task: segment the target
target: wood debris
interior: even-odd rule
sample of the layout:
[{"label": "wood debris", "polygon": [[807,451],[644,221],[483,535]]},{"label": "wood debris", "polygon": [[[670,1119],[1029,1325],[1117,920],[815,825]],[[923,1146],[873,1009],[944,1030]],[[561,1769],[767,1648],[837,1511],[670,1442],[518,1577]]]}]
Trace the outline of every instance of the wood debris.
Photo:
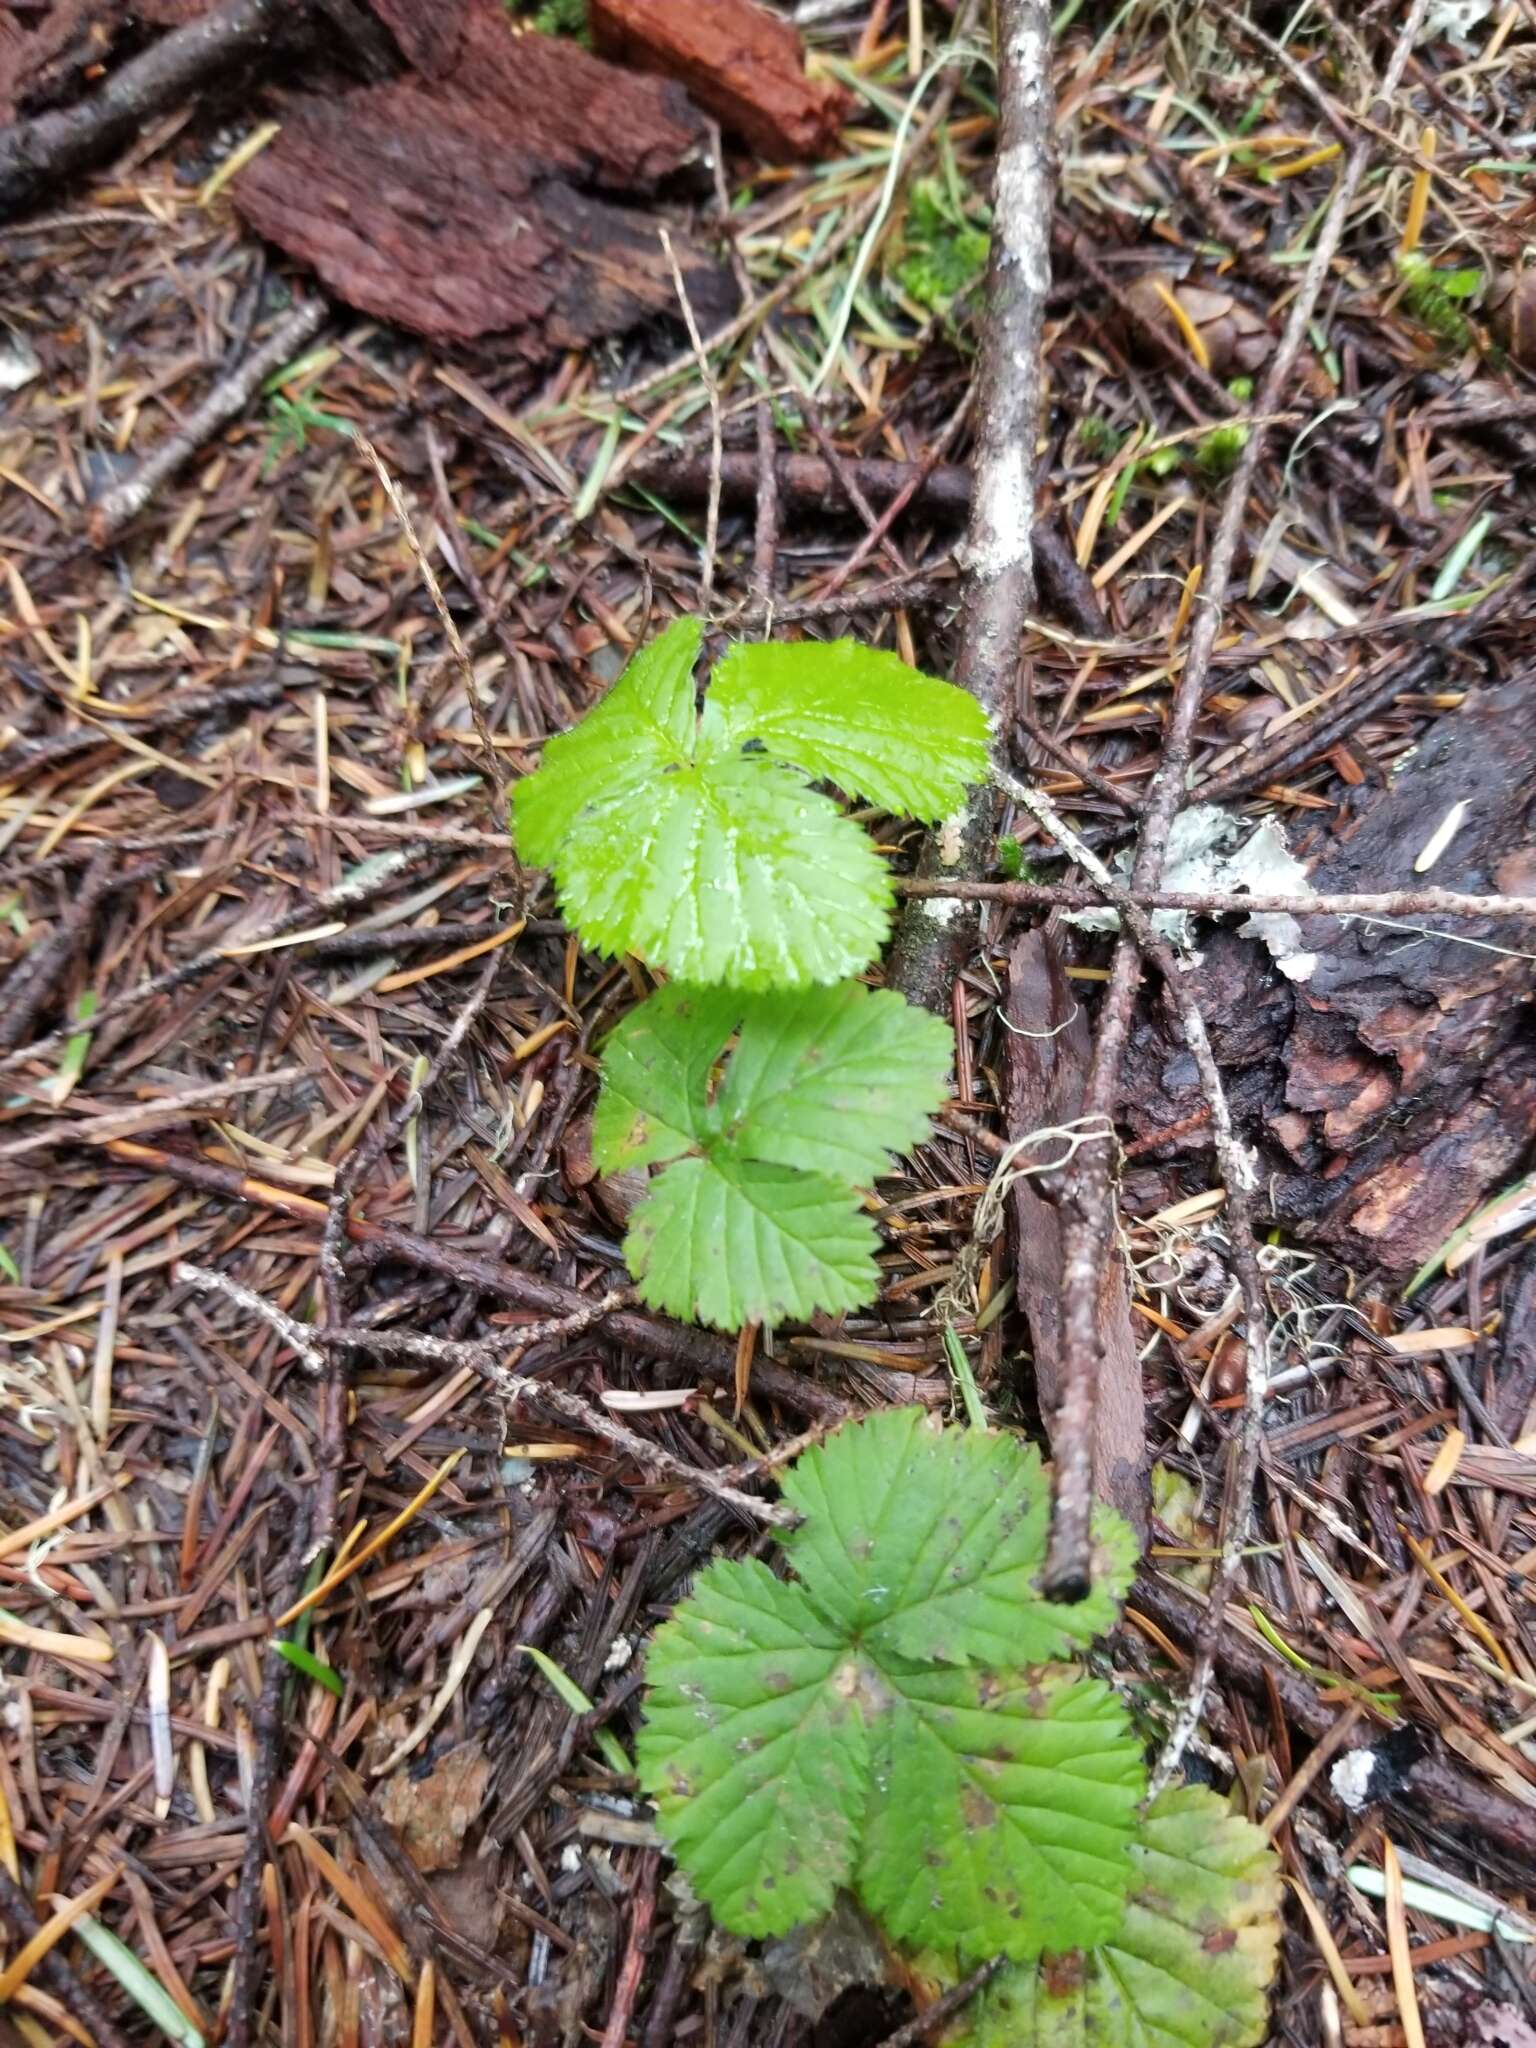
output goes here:
[{"label": "wood debris", "polygon": [[[1527,949],[1491,924],[1473,922],[1442,938],[1398,921],[1301,919],[1301,929],[1319,962],[1308,980],[1289,984],[1254,943],[1225,930],[1206,941],[1194,976],[1209,1004],[1245,1127],[1259,1142],[1275,1212],[1303,1238],[1324,1243],[1346,1262],[1405,1276],[1426,1260],[1485,1196],[1510,1179],[1536,1125],[1536,1058],[1528,1023],[1536,970]],[[1536,734],[1525,714],[1526,684],[1481,691],[1463,710],[1440,720],[1384,790],[1362,785],[1324,839],[1309,879],[1318,892],[1410,886],[1418,856],[1441,819],[1462,802],[1465,817],[1432,874],[1444,885],[1530,892],[1536,876],[1526,823],[1536,802]],[[1197,1111],[1198,1093],[1186,1057],[1150,1009],[1134,1037],[1124,1110],[1144,1150]],[[1202,1143],[1199,1125],[1167,1148],[1174,1154]]]},{"label": "wood debris", "polygon": [[679,4],[679,0],[590,0],[589,16],[597,50],[635,68],[677,79],[729,134],[772,162],[792,162],[830,155],[852,106],[851,95],[832,79],[807,75],[803,42],[791,24],[754,0],[704,0],[704,4]]},{"label": "wood debris", "polygon": [[[678,88],[626,74],[571,44],[535,34],[513,35],[497,0],[482,0],[466,12],[451,68],[440,76],[414,77],[344,96],[301,95],[283,102],[281,134],[233,182],[234,201],[253,228],[314,269],[336,295],[357,308],[439,340],[501,334],[529,362],[622,331],[643,317],[676,314],[676,291],[652,212],[616,204],[618,197],[648,195],[703,148],[704,125]],[[728,274],[679,232],[672,239],[698,316],[713,326],[731,315],[739,301]]]}]

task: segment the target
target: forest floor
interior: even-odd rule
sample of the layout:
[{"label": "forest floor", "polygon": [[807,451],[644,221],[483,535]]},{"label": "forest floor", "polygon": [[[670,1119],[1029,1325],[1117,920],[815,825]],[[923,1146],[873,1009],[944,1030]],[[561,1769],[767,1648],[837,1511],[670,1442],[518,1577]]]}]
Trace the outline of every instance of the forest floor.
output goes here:
[{"label": "forest floor", "polygon": [[[934,1310],[1003,1150],[1080,1099],[1115,942],[1041,893],[1081,876],[1028,811],[1010,809],[976,940],[953,988],[956,1090],[930,1141],[878,1188],[883,1292],[870,1312],[732,1340],[638,1305],[619,1248],[635,1186],[596,1173],[587,1142],[601,1039],[650,981],[581,949],[508,841],[505,792],[669,618],[702,611],[717,635],[850,634],[952,675],[991,187],[996,82],[979,9],[817,1],[800,9],[813,74],[848,96],[813,161],[777,164],[729,131],[712,173],[649,105],[663,156],[535,189],[545,241],[526,292],[491,238],[524,170],[451,168],[467,254],[390,240],[374,215],[404,210],[339,94],[452,91],[456,10],[380,3],[405,55],[332,27],[217,70],[0,219],[0,1513],[0,1909],[9,1955],[81,1896],[171,1997],[189,2041],[875,2045],[913,2017],[907,1989],[830,1979],[814,2014],[801,1962],[705,1933],[606,1734],[631,1745],[648,1635],[712,1551],[744,1552],[758,1531],[701,1481],[875,1406],[956,1401]],[[1054,32],[1056,187],[1035,496],[1038,593],[1000,746],[1105,859],[1129,848],[1158,763],[1215,532],[1247,437],[1261,431],[1164,885],[1194,890],[1536,893],[1536,694],[1529,573],[1536,522],[1536,270],[1529,270],[1536,16],[1529,0],[1297,9],[1067,0]],[[1536,1398],[1536,923],[1398,913],[1304,919],[1270,949],[1228,917],[1191,922],[1197,988],[1242,1140],[1254,1148],[1269,1367],[1250,1493],[1240,1452],[1247,1371],[1224,1186],[1199,1077],[1148,976],[1109,1087],[1121,1154],[1103,1341],[1129,1394],[1151,1546],[1105,1665],[1136,1690],[1155,1738],[1174,1720],[1223,1542],[1242,1543],[1203,1727],[1187,1758],[1270,1832],[1291,1881],[1274,2042],[1536,2042]],[[1074,1169],[1016,1188],[959,1331],[990,1412],[1040,1438],[1058,1276],[1047,1247]],[[60,4],[0,39],[0,82],[21,118],[76,108],[195,5]],[[152,2038],[143,1976],[67,1937],[4,1984],[0,2034],[21,2041]],[[1274,413],[1253,408],[1341,176],[1361,156],[1340,240]],[[273,1625],[338,1558],[346,1567],[307,1620],[308,1669],[267,1654]],[[334,173],[360,246],[320,255],[303,196]],[[875,834],[908,875],[922,835],[882,817]],[[1384,1837],[1423,1891],[1381,1902]],[[507,1367],[584,1405],[505,1398]],[[145,460],[174,443],[182,460],[135,496]],[[655,1459],[600,1432],[618,1412]]]}]

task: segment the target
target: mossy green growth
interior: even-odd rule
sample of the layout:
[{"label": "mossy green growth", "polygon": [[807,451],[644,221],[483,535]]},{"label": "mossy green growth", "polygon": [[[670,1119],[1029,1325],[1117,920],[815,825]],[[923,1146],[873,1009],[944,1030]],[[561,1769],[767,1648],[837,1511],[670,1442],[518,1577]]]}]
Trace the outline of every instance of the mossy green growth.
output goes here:
[{"label": "mossy green growth", "polygon": [[1448,351],[1460,353],[1473,343],[1473,331],[1464,308],[1481,295],[1488,281],[1482,268],[1474,266],[1442,270],[1421,254],[1400,255],[1397,263],[1402,283],[1402,303],[1406,311]]},{"label": "mossy green growth", "polygon": [[587,0],[534,0],[532,5],[526,0],[508,0],[510,10],[537,31],[548,35],[569,37],[589,46],[591,41],[588,17]]},{"label": "mossy green growth", "polygon": [[977,206],[974,216],[939,177],[917,180],[910,194],[904,236],[904,252],[896,267],[897,280],[908,296],[930,311],[948,315],[956,302],[983,275],[991,243],[987,226],[977,223],[987,210]]}]

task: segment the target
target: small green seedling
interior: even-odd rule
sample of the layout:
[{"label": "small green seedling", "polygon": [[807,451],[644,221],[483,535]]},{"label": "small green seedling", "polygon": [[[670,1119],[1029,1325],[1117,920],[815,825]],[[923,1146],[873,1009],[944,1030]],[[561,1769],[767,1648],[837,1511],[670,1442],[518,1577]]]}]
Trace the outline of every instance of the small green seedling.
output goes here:
[{"label": "small green seedling", "polygon": [[268,401],[269,440],[261,471],[263,480],[291,452],[303,452],[308,444],[308,436],[311,431],[326,431],[349,435],[352,431],[351,422],[325,412],[303,395],[291,399],[278,391]]},{"label": "small green seedling", "polygon": [[1402,303],[1409,314],[1449,351],[1459,352],[1467,348],[1475,337],[1464,308],[1480,297],[1487,284],[1486,273],[1477,265],[1451,269],[1438,269],[1429,259],[1415,252],[1401,255],[1397,261],[1402,284]]},{"label": "small green seedling", "polygon": [[[1201,1788],[1167,1791],[1143,1813],[1147,1779],[1139,1741],[1115,1692],[1070,1661],[1113,1624],[1136,1562],[1133,1532],[1108,1508],[1096,1514],[1093,1591],[1074,1606],[1041,1597],[1050,1497],[1039,1454],[1011,1434],[942,1431],[915,1408],[846,1426],[789,1468],[782,1491],[799,1522],[778,1534],[794,1579],[757,1560],[712,1563],[653,1641],[638,1767],[679,1863],[724,1927],[745,1936],[774,1936],[819,1918],[848,1890],[936,1983],[1001,1954],[1009,1963],[964,2025],[972,2048],[1249,2048],[1261,2038],[1278,1937],[1275,1862],[1260,1834]],[[516,789],[513,817],[522,856],[553,871],[565,915],[597,951],[638,955],[671,979],[625,1018],[607,1042],[592,1145],[599,1168],[659,1167],[624,1246],[645,1301],[726,1328],[855,1307],[877,1291],[876,1234],[860,1194],[923,1130],[942,1097],[952,1048],[944,1023],[856,980],[888,932],[891,883],[870,838],[819,782],[890,812],[939,819],[987,772],[987,723],[968,695],[855,643],[731,648],[700,711],[693,682],[702,628],[681,620],[638,654],[600,705]]]},{"label": "small green seedling", "polygon": [[873,993],[850,980],[874,959],[888,934],[893,892],[886,864],[867,833],[818,781],[895,814],[940,819],[988,772],[986,716],[968,694],[854,642],[734,646],[718,666],[701,714],[693,681],[703,628],[681,619],[637,655],[605,698],[574,730],[547,743],[541,768],[516,787],[513,818],[521,855],[553,871],[564,912],[588,945],[609,955],[635,954],[673,979],[620,1024],[607,1048],[593,1144],[600,1168],[663,1166],[634,1216],[624,1250],[644,1299],[654,1307],[728,1328],[853,1309],[877,1293],[876,1232],[860,1195],[902,1149],[918,1143],[943,1100],[952,1049],[949,1027],[890,993]]},{"label": "small green seedling", "polygon": [[1110,1509],[1097,1512],[1094,1591],[1075,1607],[1047,1604],[1039,1590],[1049,1515],[1046,1475],[1035,1450],[1009,1434],[938,1429],[919,1409],[882,1411],[805,1453],[784,1476],[784,1500],[802,1519],[779,1537],[796,1578],[780,1579],[761,1561],[711,1563],[652,1644],[638,1767],[665,1834],[695,1890],[730,1932],[767,1938],[820,1918],[846,1889],[928,1975],[951,1983],[977,1962],[1002,1954],[1011,1964],[968,2024],[976,2048],[1016,2043],[1245,2048],[1261,2039],[1278,1937],[1275,1860],[1257,1831],[1199,1788],[1166,1792],[1142,1815],[1146,1769],[1129,1717],[1111,1688],[1067,1662],[1113,1624],[1135,1563],[1134,1535]]},{"label": "small green seedling", "polygon": [[822,780],[887,811],[933,821],[949,813],[988,767],[986,717],[969,693],[912,671],[897,656],[850,643],[736,644],[719,663],[701,716],[693,685],[703,626],[683,618],[638,653],[603,700],[573,730],[548,742],[540,769],[517,785],[512,815],[523,858],[554,872],[563,911],[587,945],[606,955],[634,954],[679,980],[755,990],[796,988],[841,980],[868,965],[888,935],[893,892],[886,865],[867,834],[812,783]]},{"label": "small green seedling", "polygon": [[904,252],[896,268],[897,281],[910,298],[929,311],[946,315],[985,271],[990,245],[989,231],[969,217],[963,201],[938,178],[918,179],[911,191],[904,233]]}]

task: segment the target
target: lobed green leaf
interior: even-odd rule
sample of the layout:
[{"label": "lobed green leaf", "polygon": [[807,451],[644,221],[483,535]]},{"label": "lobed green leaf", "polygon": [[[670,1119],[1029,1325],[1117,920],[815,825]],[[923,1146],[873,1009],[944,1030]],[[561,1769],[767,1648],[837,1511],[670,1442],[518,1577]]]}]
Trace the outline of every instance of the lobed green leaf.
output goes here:
[{"label": "lobed green leaf", "polygon": [[877,1233],[854,1191],[844,1183],[778,1166],[746,1161],[724,1150],[670,1164],[633,1212],[623,1250],[644,1301],[666,1313],[732,1330],[751,1320],[766,1325],[807,1319],[819,1309],[837,1314],[863,1305],[878,1291]]},{"label": "lobed green leaf", "polygon": [[[978,1600],[987,1561],[967,1540],[957,1545],[933,1516],[933,1502],[1012,1488],[1027,1513],[1044,1506],[1047,1488],[1039,1461],[1010,1440],[972,1431],[938,1439],[916,1411],[886,1411],[844,1428],[795,1463],[783,1490],[806,1520],[780,1536],[802,1581],[786,1588],[760,1566],[712,1566],[657,1640],[639,1767],[684,1865],[729,1928],[756,1933],[782,1902],[786,1876],[811,1882],[777,1845],[803,1820],[802,1846],[831,1888],[849,1883],[894,1939],[927,1945],[963,1961],[1002,1953],[1019,1962],[1104,1941],[1122,1922],[1146,1770],[1126,1712],[1108,1688],[1058,1664],[1023,1667],[1012,1644],[1000,1677],[971,1661],[998,1643],[1007,1572]],[[949,1662],[901,1655],[891,1623],[899,1614]],[[952,1462],[931,1446],[973,1438],[988,1454]],[[817,1797],[834,1808],[824,1863],[818,1845]],[[769,1760],[782,1779],[770,1806],[763,1757],[769,1739],[785,1743]],[[845,1490],[861,1532],[843,1549]],[[758,1869],[767,1855],[774,1881],[768,1910]],[[847,1759],[831,1760],[825,1745],[847,1741]]]},{"label": "lobed green leaf", "polygon": [[1256,2048],[1267,2033],[1267,1990],[1276,1968],[1280,1930],[1278,1862],[1261,1832],[1205,1787],[1185,1786],[1168,1789],[1151,1804],[1132,1850],[1134,1876],[1123,1919],[1108,1941],[1086,1953],[1059,1954],[1037,1967],[1009,1970],[992,1982],[971,2018],[944,2038],[954,2048],[1185,2048]]},{"label": "lobed green leaf", "polygon": [[853,985],[770,997],[671,984],[629,1014],[613,1033],[604,1052],[604,1083],[593,1123],[594,1160],[606,1172],[642,1164],[667,1164],[632,1217],[624,1252],[645,1299],[654,1307],[732,1329],[751,1319],[767,1324],[860,1306],[877,1291],[876,1232],[855,1190],[887,1169],[891,1152],[918,1142],[944,1093],[953,1042],[947,1025],[890,994]]},{"label": "lobed green leaf", "polygon": [[635,656],[608,694],[574,729],[547,742],[540,767],[513,792],[513,823],[522,857],[553,872],[562,908],[588,945],[608,955],[638,954],[680,980],[748,989],[795,988],[838,981],[867,965],[888,936],[893,891],[888,869],[867,834],[811,782],[824,778],[891,808],[930,818],[945,813],[986,770],[986,718],[969,694],[853,643],[741,646],[728,653],[700,721],[692,678],[703,634],[697,620],[679,620]]},{"label": "lobed green leaf", "polygon": [[858,1895],[896,1939],[951,1948],[965,1962],[1001,1953],[1019,1961],[1103,1940],[1120,1921],[1131,1873],[1130,1848],[1146,1777],[1140,1746],[1120,1705],[1106,1686],[1061,1672],[1035,1673],[1029,1680],[999,1681],[970,1670],[901,1668],[882,1658],[879,1672],[896,1694],[892,1709],[873,1738],[875,1780],[889,1787],[872,1805],[857,1876]]},{"label": "lobed green leaf", "polygon": [[636,1751],[641,1778],[656,1801],[661,1827],[700,1894],[725,1926],[752,1936],[779,1934],[826,1911],[852,1870],[869,1788],[868,1748],[860,1700],[860,1672],[840,1632],[823,1620],[801,1588],[777,1580],[762,1562],[715,1562],[699,1577],[691,1597],[657,1633],[648,1652],[649,1697]]},{"label": "lobed green leaf", "polygon": [[1095,1584],[1085,1601],[1065,1606],[1045,1601],[1038,1584],[1045,1556],[1049,1508],[1042,1464],[1035,1449],[1009,1433],[935,1429],[919,1408],[881,1412],[806,1452],[783,1478],[784,1497],[805,1519],[784,1539],[795,1564],[823,1607],[875,1655],[1004,1669],[1056,1659],[1111,1629],[1135,1569],[1134,1535],[1120,1517],[1105,1509],[1096,1518]]},{"label": "lobed green leaf", "polygon": [[715,672],[709,701],[723,737],[738,744],[755,740],[770,754],[889,811],[933,822],[958,807],[967,787],[986,778],[988,759],[988,724],[981,706],[968,692],[913,670],[896,655],[846,640],[828,643],[741,643],[731,647]]}]

